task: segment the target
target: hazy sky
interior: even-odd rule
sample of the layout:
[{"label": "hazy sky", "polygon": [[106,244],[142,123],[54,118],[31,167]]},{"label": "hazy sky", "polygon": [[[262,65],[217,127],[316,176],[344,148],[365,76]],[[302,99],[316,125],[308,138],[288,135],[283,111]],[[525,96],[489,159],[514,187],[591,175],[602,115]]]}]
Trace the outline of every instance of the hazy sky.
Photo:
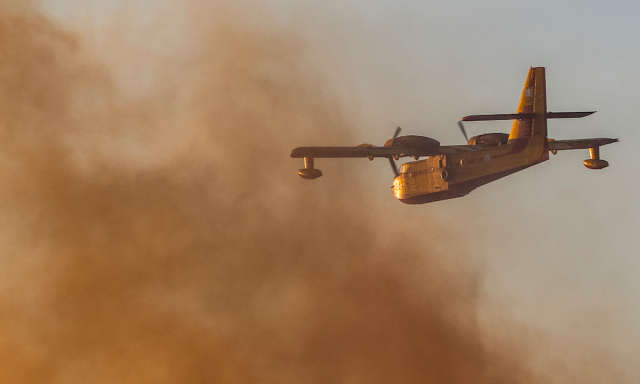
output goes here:
[{"label": "hazy sky", "polygon": [[[349,130],[360,142],[331,142],[316,138],[296,145],[354,145],[364,141],[382,145],[399,124],[405,133],[430,136],[446,144],[460,144],[464,141],[455,124],[463,115],[514,112],[529,66],[546,66],[549,111],[598,111],[595,115],[579,120],[555,120],[549,122],[549,136],[558,139],[598,137],[618,137],[621,142],[601,148],[601,155],[611,166],[601,171],[588,170],[581,164],[588,156],[587,150],[559,152],[547,162],[481,188],[462,198],[421,206],[405,206],[394,199],[390,190],[392,175],[386,161],[322,160],[316,164],[325,174],[317,183],[332,177],[331,170],[341,167],[370,176],[367,187],[394,220],[377,224],[383,230],[404,217],[418,233],[420,222],[441,222],[450,229],[449,241],[464,243],[473,260],[485,271],[483,282],[489,306],[529,328],[579,347],[585,338],[607,353],[632,382],[640,381],[640,300],[640,167],[636,148],[640,140],[636,120],[640,96],[640,23],[640,4],[636,1],[425,1],[303,1],[275,0],[262,2],[286,25],[293,24],[306,41],[305,62],[309,70],[330,67],[328,87],[317,91],[334,95],[350,108],[358,124]],[[117,17],[118,2],[45,0],[42,7],[56,18],[87,31],[87,16],[107,21]],[[166,17],[179,1],[140,1],[141,25],[149,29],[155,17]],[[509,123],[480,122],[466,124],[469,135],[509,130]],[[296,178],[300,163],[292,159],[289,168],[272,170]],[[163,30],[158,33],[165,37],[180,31]],[[100,38],[100,28],[93,25],[95,35]],[[162,43],[152,48],[161,53]]]}]

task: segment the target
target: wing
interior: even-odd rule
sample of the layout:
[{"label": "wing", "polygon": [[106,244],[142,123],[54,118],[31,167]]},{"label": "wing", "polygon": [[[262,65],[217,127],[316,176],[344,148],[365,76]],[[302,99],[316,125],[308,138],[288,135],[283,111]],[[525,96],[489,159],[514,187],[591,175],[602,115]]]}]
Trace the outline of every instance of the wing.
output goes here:
[{"label": "wing", "polygon": [[584,149],[595,148],[604,145],[610,144],[618,141],[618,139],[604,138],[592,138],[588,139],[564,140],[549,141],[549,150],[563,150]]},{"label": "wing", "polygon": [[[292,150],[290,156],[294,158],[374,158],[380,157],[385,158],[419,156],[421,157],[438,155],[442,154],[449,155],[457,153],[470,152],[481,150],[482,147],[471,145],[456,145],[452,146],[441,146],[436,149],[429,151],[415,148],[400,146],[379,147],[367,146],[345,147],[300,147]],[[565,140],[549,141],[549,150],[562,150],[587,149],[618,142],[618,139],[604,138],[592,138],[588,139]]]},{"label": "wing", "polygon": [[460,145],[458,146],[441,146],[436,149],[428,151],[416,148],[400,146],[378,147],[368,146],[346,147],[300,147],[292,150],[290,156],[293,158],[369,158],[384,157],[382,158],[400,157],[419,156],[421,157],[438,155],[442,154],[449,155],[454,153],[476,151],[482,148],[478,146],[466,145]]},{"label": "wing", "polygon": [[290,156],[293,158],[301,158],[305,157],[314,158],[368,158],[383,157],[388,158],[392,157],[427,156],[434,155],[439,153],[427,153],[426,151],[414,148],[396,146],[384,147],[361,146],[355,147],[300,147],[292,150]]}]

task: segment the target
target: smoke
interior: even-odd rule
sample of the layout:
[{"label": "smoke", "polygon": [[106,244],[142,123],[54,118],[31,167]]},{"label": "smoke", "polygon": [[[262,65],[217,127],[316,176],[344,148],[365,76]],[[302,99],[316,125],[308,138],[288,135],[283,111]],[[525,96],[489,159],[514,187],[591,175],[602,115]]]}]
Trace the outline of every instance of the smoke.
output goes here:
[{"label": "smoke", "polygon": [[426,223],[414,237],[415,228],[401,228],[391,240],[374,223],[388,219],[358,176],[333,169],[331,176],[311,183],[299,179],[288,153],[295,146],[316,142],[347,142],[357,124],[339,102],[323,92],[325,78],[302,65],[306,48],[303,39],[257,6],[251,11],[214,4],[201,15],[203,5],[193,1],[185,9],[180,39],[156,51],[136,51],[125,44],[129,31],[113,33],[120,49],[91,49],[91,39],[66,31],[28,7],[19,12],[0,5],[0,264],[0,381],[8,383],[247,383],[530,382],[527,348],[486,334],[478,324],[478,308],[482,300],[480,274],[464,265],[464,248],[436,242],[446,236],[446,229]]}]

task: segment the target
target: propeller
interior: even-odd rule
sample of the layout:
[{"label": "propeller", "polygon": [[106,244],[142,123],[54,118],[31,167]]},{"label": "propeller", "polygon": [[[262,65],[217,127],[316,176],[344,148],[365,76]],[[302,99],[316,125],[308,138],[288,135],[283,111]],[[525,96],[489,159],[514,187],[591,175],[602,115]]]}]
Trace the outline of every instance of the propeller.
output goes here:
[{"label": "propeller", "polygon": [[397,136],[398,138],[398,136],[401,131],[401,128],[402,127],[398,126],[392,138],[395,139]]},{"label": "propeller", "polygon": [[[388,157],[390,164],[395,176],[397,177],[399,174],[398,168],[393,157]],[[392,138],[393,139],[395,139],[399,135],[401,131],[401,128],[402,127],[398,126]]]},{"label": "propeller", "polygon": [[458,121],[458,123],[457,123],[461,131],[465,138],[466,142],[468,142],[468,139],[466,131],[462,122],[463,121]]},{"label": "propeller", "polygon": [[399,172],[396,164],[393,158],[391,157],[387,158],[389,159],[390,164],[395,176],[397,177],[399,174]]}]

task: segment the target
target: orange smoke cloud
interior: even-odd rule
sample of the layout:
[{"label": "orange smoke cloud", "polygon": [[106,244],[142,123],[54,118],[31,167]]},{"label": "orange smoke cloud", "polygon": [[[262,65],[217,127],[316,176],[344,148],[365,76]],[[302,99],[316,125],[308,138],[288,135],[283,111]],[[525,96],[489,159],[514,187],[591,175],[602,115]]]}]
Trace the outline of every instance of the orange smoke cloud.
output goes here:
[{"label": "orange smoke cloud", "polygon": [[[289,29],[223,8],[209,23],[196,22],[185,34],[190,50],[188,60],[153,58],[154,75],[142,95],[133,96],[82,39],[32,11],[18,14],[0,7],[0,176],[2,275],[0,286],[0,381],[38,383],[260,383],[391,382],[414,383],[527,382],[531,378],[521,350],[506,343],[489,345],[476,320],[480,294],[478,275],[473,270],[445,265],[462,251],[453,246],[435,248],[414,237],[382,242],[377,227],[362,218],[383,219],[359,179],[338,173],[318,184],[299,181],[287,152],[293,147],[318,138],[334,142],[353,124],[335,100],[316,92],[321,79],[303,69],[304,43]],[[429,224],[427,228],[434,238],[445,230]]]}]

